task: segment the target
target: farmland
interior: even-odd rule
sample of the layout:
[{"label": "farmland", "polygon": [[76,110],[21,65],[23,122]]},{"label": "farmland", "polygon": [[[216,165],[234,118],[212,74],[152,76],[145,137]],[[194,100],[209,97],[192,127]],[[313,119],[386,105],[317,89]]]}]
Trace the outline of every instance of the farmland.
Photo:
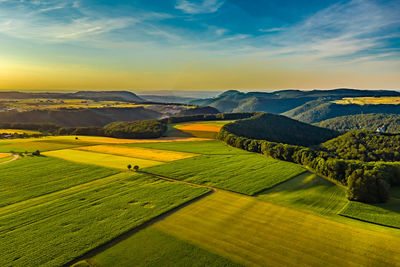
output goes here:
[{"label": "farmland", "polygon": [[249,197],[232,193],[218,191],[179,211],[152,226],[156,230],[178,238],[199,246],[239,263],[249,266],[259,266],[267,263],[272,266],[317,265],[340,266],[363,266],[367,265],[374,266],[392,265],[400,260],[400,249],[398,245],[400,238],[362,229],[355,231],[353,227],[289,208],[278,206]]},{"label": "farmland", "polygon": [[204,155],[197,157],[181,160],[149,168],[145,168],[144,171],[154,174],[191,182],[199,184],[203,184],[246,194],[251,195],[266,189],[291,178],[304,172],[306,170],[296,165],[279,161],[255,154],[230,154],[226,155]]},{"label": "farmland", "polygon": [[203,138],[209,138],[214,139],[222,126],[232,121],[208,121],[192,122],[182,123],[171,125],[170,124],[167,133],[168,136],[189,136]]},{"label": "farmland", "polygon": [[98,153],[72,149],[62,149],[64,150],[59,150],[44,152],[43,155],[48,156],[59,158],[70,161],[87,164],[91,164],[105,167],[125,170],[129,164],[133,165],[137,165],[141,167],[147,167],[163,163],[159,161],[149,160],[138,158],[128,157],[109,154]]},{"label": "farmland", "polygon": [[400,97],[357,97],[355,98],[342,98],[344,99],[334,101],[335,103],[340,104],[351,104],[366,105],[370,104],[374,105],[383,104],[389,104],[393,105],[400,104]]},{"label": "farmland", "polygon": [[0,129],[0,134],[28,134],[26,135],[40,134],[40,132],[38,131],[25,130],[13,129]]}]

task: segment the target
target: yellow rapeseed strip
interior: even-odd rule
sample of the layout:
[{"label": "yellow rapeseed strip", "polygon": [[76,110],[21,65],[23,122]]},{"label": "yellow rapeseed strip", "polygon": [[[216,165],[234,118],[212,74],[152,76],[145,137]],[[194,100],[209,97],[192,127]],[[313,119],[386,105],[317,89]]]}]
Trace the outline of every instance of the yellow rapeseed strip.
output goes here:
[{"label": "yellow rapeseed strip", "polygon": [[3,158],[9,157],[12,155],[9,153],[0,153],[0,159]]},{"label": "yellow rapeseed strip", "polygon": [[[80,141],[96,143],[113,144],[119,144],[142,143],[149,143],[168,142],[191,141],[204,141],[210,139],[200,138],[193,138],[171,137],[164,137],[152,139],[122,139],[106,137],[87,136],[57,136],[53,137],[42,138],[39,140],[69,141],[73,141],[79,143]],[[77,141],[76,137],[78,137]]]},{"label": "yellow rapeseed strip", "polygon": [[63,150],[58,150],[41,153],[44,154],[42,155],[55,157],[70,161],[81,163],[89,164],[118,169],[127,170],[127,165],[129,164],[133,166],[137,165],[141,168],[162,164],[162,162],[137,158],[114,155],[84,151],[71,149],[61,149]]},{"label": "yellow rapeseed strip", "polygon": [[96,152],[125,156],[158,161],[166,162],[193,157],[198,155],[197,154],[181,152],[164,150],[151,149],[147,148],[133,147],[128,147],[108,145],[97,145],[95,146],[88,146],[76,148],[74,149]]},{"label": "yellow rapeseed strip", "polygon": [[215,132],[219,132],[223,125],[215,125],[197,124],[189,124],[187,125],[183,125],[178,127],[179,130],[186,131],[202,131]]},{"label": "yellow rapeseed strip", "polygon": [[209,196],[180,210],[172,215],[152,226],[161,231],[187,241],[248,266],[400,266],[400,237],[392,236],[333,221],[307,213],[292,209],[275,205],[242,195],[221,191],[217,191]]}]

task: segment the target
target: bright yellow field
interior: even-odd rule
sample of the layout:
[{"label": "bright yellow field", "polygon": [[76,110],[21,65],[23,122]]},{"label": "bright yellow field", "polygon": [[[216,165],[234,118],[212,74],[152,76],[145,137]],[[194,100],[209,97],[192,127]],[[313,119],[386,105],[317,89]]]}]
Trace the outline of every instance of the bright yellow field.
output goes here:
[{"label": "bright yellow field", "polygon": [[119,156],[115,155],[98,153],[79,150],[69,149],[65,149],[61,150],[58,150],[41,153],[44,154],[42,155],[55,157],[63,159],[70,161],[101,166],[106,167],[127,170],[127,165],[131,164],[132,166],[137,165],[141,168],[162,164],[163,163],[159,161],[147,160],[138,158]]},{"label": "bright yellow field", "polygon": [[182,209],[152,226],[158,230],[194,244],[248,266],[318,266],[400,266],[400,237],[397,237],[358,228],[292,209],[275,205],[245,196],[227,192],[218,191]]},{"label": "bright yellow field", "polygon": [[40,139],[43,140],[49,140],[70,141],[74,141],[75,137],[79,137],[78,138],[77,142],[81,141],[97,143],[112,144],[120,144],[141,143],[148,143],[165,142],[169,142],[192,141],[198,141],[207,140],[209,139],[199,138],[192,138],[170,137],[164,137],[152,139],[122,139],[106,137],[85,136],[55,136],[53,137],[47,137]]},{"label": "bright yellow field", "polygon": [[182,131],[200,131],[215,132],[219,132],[223,125],[227,124],[228,123],[232,121],[212,121],[210,122],[195,122],[183,123],[175,125],[174,127]]},{"label": "bright yellow field", "polygon": [[334,101],[335,103],[340,104],[356,104],[360,105],[371,104],[400,104],[400,97],[359,97],[357,98],[344,98],[340,100]]},{"label": "bright yellow field", "polygon": [[25,130],[13,129],[0,129],[0,134],[15,134],[13,133],[20,134],[40,134],[40,132],[38,131]]},{"label": "bright yellow field", "polygon": [[0,159],[3,158],[9,157],[12,155],[9,153],[0,153]]},{"label": "bright yellow field", "polygon": [[87,151],[118,155],[138,158],[158,161],[167,162],[197,156],[197,154],[173,151],[152,149],[136,147],[129,147],[106,145],[99,145],[95,146],[88,146],[76,148],[77,149]]}]

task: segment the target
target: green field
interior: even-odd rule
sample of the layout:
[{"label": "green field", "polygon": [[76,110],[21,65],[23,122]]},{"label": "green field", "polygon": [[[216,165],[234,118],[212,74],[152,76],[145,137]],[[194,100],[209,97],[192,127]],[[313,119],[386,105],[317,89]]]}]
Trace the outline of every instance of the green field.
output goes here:
[{"label": "green field", "polygon": [[47,151],[72,148],[79,146],[81,146],[79,144],[67,143],[60,142],[40,141],[25,141],[22,139],[18,139],[18,143],[14,140],[10,143],[0,143],[0,152],[12,152],[10,151],[19,152],[23,152],[27,151],[29,152],[33,152],[37,150],[42,151],[40,152]]},{"label": "green field", "polygon": [[87,260],[88,263],[93,266],[138,266],[189,266],[193,267],[212,266],[240,266],[240,265],[209,251],[157,230],[150,227],[135,234],[127,239]]},{"label": "green field", "polygon": [[257,195],[259,199],[275,203],[281,205],[303,209],[312,211],[319,214],[326,215],[336,215],[348,202],[345,196],[345,189],[338,186],[316,175],[309,172],[302,173],[303,174],[262,192]]},{"label": "green field", "polygon": [[81,164],[74,163],[54,158],[44,157],[24,157],[24,158],[5,164],[0,165],[0,207],[28,199],[34,197],[36,197],[73,186],[118,173],[116,170]]},{"label": "green field", "polygon": [[350,202],[341,210],[339,214],[347,217],[356,219],[377,224],[396,228],[400,228],[400,188],[396,187],[391,190],[391,197],[387,203],[379,204],[367,204],[359,202]]},{"label": "green field", "polygon": [[68,149],[60,150],[45,152],[41,154],[52,157],[60,158],[66,160],[80,163],[96,165],[111,168],[126,170],[128,164],[131,164],[132,166],[137,165],[141,168],[156,165],[164,163],[163,162],[138,158],[121,156],[109,154],[100,153],[84,151],[80,150]]},{"label": "green field", "polygon": [[237,192],[252,195],[305,172],[305,170],[297,165],[286,162],[276,160],[257,154],[215,155],[204,155],[192,158],[180,160],[153,167],[145,168],[144,171],[154,174],[191,182],[206,185]]},{"label": "green field", "polygon": [[0,217],[0,256],[0,266],[12,265],[19,266],[59,266],[79,256],[88,251],[168,210],[207,192],[206,188],[197,188],[192,186],[161,181],[136,174],[128,178],[91,188],[87,188],[69,195],[57,198],[42,204],[17,211]]},{"label": "green field", "polygon": [[157,230],[199,246],[225,257],[248,266],[391,266],[400,265],[400,237],[367,230],[327,219],[310,213],[306,213],[290,208],[279,206],[262,201],[252,197],[222,191],[218,191],[182,209],[151,227]]},{"label": "green field", "polygon": [[138,147],[158,149],[165,150],[185,152],[191,153],[212,155],[227,154],[244,154],[251,155],[251,153],[235,148],[229,146],[219,141],[191,141],[189,142],[175,142],[153,143],[146,143],[128,144],[124,144],[124,146],[133,147]]}]

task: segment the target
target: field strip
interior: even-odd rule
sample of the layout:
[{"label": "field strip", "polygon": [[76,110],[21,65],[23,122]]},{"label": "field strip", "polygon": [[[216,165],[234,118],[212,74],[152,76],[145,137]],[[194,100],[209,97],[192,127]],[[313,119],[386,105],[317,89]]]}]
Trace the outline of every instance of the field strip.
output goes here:
[{"label": "field strip", "polygon": [[13,154],[9,153],[0,153],[0,159],[4,158],[9,157]]},{"label": "field strip", "polygon": [[400,238],[381,233],[363,229],[333,221],[293,209],[279,206],[234,193],[218,190],[218,191],[179,211],[152,226],[161,231],[209,250],[248,266],[275,266],[279,265],[292,266],[306,265],[311,266],[388,266],[400,266]]},{"label": "field strip", "polygon": [[16,160],[19,158],[19,155],[13,155],[13,158],[7,161],[1,162],[0,165],[2,164],[6,164]]},{"label": "field strip", "polygon": [[62,150],[52,151],[41,153],[46,156],[50,156],[74,162],[96,165],[106,167],[117,169],[126,170],[128,164],[137,165],[141,168],[162,164],[163,162],[152,160],[142,159],[130,157],[108,154],[80,150],[70,149],[66,149]]},{"label": "field strip", "polygon": [[94,146],[88,146],[73,148],[76,150],[81,150],[85,151],[103,153],[115,155],[139,158],[147,160],[153,160],[157,161],[168,162],[188,158],[197,156],[201,154],[183,152],[164,150],[153,149],[149,148],[133,147],[120,146],[110,145],[96,145]]},{"label": "field strip", "polygon": [[130,177],[133,173],[126,172],[122,172],[105,178],[96,180],[86,183],[85,183],[62,190],[44,195],[19,202],[0,208],[0,216],[2,216],[18,211],[48,202],[52,200],[60,198],[66,196],[88,189],[120,180]]}]

